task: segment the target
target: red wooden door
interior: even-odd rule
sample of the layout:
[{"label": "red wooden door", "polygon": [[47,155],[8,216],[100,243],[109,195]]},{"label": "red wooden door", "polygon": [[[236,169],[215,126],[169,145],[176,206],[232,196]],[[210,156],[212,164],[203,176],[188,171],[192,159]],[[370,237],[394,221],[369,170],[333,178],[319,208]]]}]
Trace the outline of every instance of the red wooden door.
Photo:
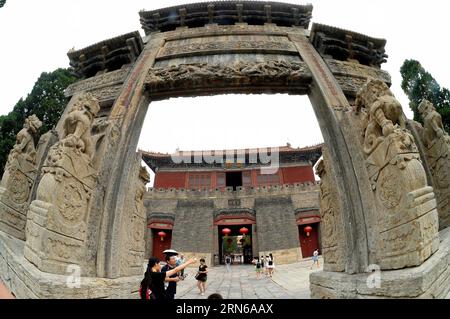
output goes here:
[{"label": "red wooden door", "polygon": [[[320,255],[320,250],[318,236],[318,227],[319,223],[314,223],[316,224],[304,225],[300,225],[299,228],[299,235],[302,253],[303,258],[312,257],[313,255],[314,250],[319,249],[319,253]],[[304,231],[304,227],[308,226],[312,227],[312,231],[310,233],[308,237]]]},{"label": "red wooden door", "polygon": [[167,235],[163,240],[157,235],[160,230],[154,229],[152,229],[153,239],[153,247],[152,256],[153,256],[157,257],[160,261],[164,261],[165,259],[165,255],[164,257],[163,251],[171,248],[171,235],[172,231],[170,230],[163,230]]}]

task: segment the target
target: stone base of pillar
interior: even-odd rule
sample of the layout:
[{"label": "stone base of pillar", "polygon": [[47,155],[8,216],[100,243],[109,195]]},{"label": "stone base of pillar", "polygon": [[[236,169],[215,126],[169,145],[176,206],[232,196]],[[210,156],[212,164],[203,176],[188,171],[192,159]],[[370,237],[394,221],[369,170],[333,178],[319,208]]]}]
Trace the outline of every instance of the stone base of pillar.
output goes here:
[{"label": "stone base of pillar", "polygon": [[421,265],[417,267],[388,271],[379,271],[375,264],[369,267],[375,271],[370,273],[350,275],[345,273],[331,272],[318,272],[310,274],[310,282],[311,298],[413,298],[445,298],[450,292],[450,267],[448,267],[450,259],[450,228],[442,230],[439,234],[440,240],[439,250],[435,253]]},{"label": "stone base of pillar", "polygon": [[14,205],[8,197],[8,193],[4,187],[0,187],[0,230],[5,232],[19,239],[25,240],[25,226],[27,217],[26,216],[26,209],[23,204],[22,207],[15,207],[21,205]]},{"label": "stone base of pillar", "polygon": [[[67,275],[57,275],[41,271],[26,259],[24,257],[24,250],[25,242],[17,239],[1,231],[0,232],[0,280],[14,293],[17,298],[60,299],[102,299],[106,298],[137,299],[139,286],[143,276],[123,277],[115,279],[88,277],[82,277],[78,286],[74,279],[77,275],[78,269],[69,269]],[[142,273],[144,273],[144,264],[143,269]]]}]

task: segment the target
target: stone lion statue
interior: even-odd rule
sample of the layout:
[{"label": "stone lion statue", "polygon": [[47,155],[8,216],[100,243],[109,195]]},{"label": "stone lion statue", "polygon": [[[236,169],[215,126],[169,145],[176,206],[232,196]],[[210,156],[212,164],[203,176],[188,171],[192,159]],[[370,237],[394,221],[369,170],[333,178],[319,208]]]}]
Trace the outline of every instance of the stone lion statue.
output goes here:
[{"label": "stone lion statue", "polygon": [[387,85],[383,81],[375,79],[369,79],[367,83],[363,86],[357,94],[355,102],[357,112],[364,108],[368,114],[368,124],[364,136],[364,149],[365,153],[370,154],[383,139],[394,132],[395,127],[398,126],[404,130],[406,127],[406,119],[403,113],[401,105],[394,96]]},{"label": "stone lion statue", "polygon": [[8,163],[10,163],[15,159],[17,159],[19,155],[23,155],[26,161],[35,164],[36,156],[36,152],[34,139],[39,129],[42,125],[42,123],[37,116],[33,114],[26,119],[22,129],[16,136],[16,142],[11,151],[8,158]]},{"label": "stone lion statue", "polygon": [[86,93],[77,100],[70,110],[63,123],[63,130],[61,140],[64,146],[73,147],[86,154],[91,160],[95,151],[91,133],[91,129],[92,123],[100,108],[98,100],[90,94]]},{"label": "stone lion statue", "polygon": [[436,110],[433,104],[427,100],[423,100],[418,107],[418,110],[422,117],[424,125],[423,134],[423,139],[424,143],[427,148],[431,147],[435,140],[437,140],[446,135],[447,135],[444,129],[441,116]]}]

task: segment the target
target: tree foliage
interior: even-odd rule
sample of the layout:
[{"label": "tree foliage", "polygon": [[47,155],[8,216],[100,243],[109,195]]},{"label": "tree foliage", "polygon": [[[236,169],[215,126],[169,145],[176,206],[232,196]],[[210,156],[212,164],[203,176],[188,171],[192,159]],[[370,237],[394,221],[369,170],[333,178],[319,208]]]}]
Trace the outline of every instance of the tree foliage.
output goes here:
[{"label": "tree foliage", "polygon": [[25,99],[20,99],[9,114],[0,116],[0,176],[2,176],[4,167],[9,153],[15,142],[15,138],[18,132],[22,129],[25,119],[32,114],[36,114],[43,123],[39,133],[44,133],[53,128],[57,123],[68,101],[64,94],[65,88],[76,81],[76,77],[71,74],[69,70],[61,68],[49,73],[43,72],[35,83],[32,90]]},{"label": "tree foliage", "polygon": [[426,99],[433,103],[436,109],[441,115],[444,127],[448,133],[450,130],[450,91],[446,88],[442,88],[432,76],[432,75],[425,70],[417,60],[405,60],[400,70],[403,79],[401,87],[410,100],[410,107],[414,113],[414,120],[424,123],[417,109],[422,100]]},{"label": "tree foliage", "polygon": [[0,0],[0,8],[4,6],[6,2],[6,0]]}]

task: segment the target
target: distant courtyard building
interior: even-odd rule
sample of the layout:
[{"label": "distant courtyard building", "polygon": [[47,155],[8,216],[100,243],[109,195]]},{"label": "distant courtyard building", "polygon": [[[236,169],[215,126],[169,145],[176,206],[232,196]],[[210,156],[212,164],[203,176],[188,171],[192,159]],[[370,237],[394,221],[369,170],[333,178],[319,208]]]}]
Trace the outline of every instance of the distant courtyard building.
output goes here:
[{"label": "distant courtyard building", "polygon": [[[312,256],[314,249],[320,249],[319,187],[314,176],[313,167],[322,155],[322,145],[302,148],[294,148],[289,145],[270,149],[260,152],[256,149],[238,150],[182,152],[176,156],[151,152],[142,152],[143,159],[155,174],[154,185],[147,192],[144,200],[148,216],[147,254],[163,258],[162,251],[169,248],[175,249],[189,256],[204,257],[209,264],[223,263],[226,255],[232,256],[235,262],[250,263],[253,257],[272,253],[277,264],[291,263]],[[277,166],[274,170],[274,161],[268,162],[269,157],[276,155]]]}]

